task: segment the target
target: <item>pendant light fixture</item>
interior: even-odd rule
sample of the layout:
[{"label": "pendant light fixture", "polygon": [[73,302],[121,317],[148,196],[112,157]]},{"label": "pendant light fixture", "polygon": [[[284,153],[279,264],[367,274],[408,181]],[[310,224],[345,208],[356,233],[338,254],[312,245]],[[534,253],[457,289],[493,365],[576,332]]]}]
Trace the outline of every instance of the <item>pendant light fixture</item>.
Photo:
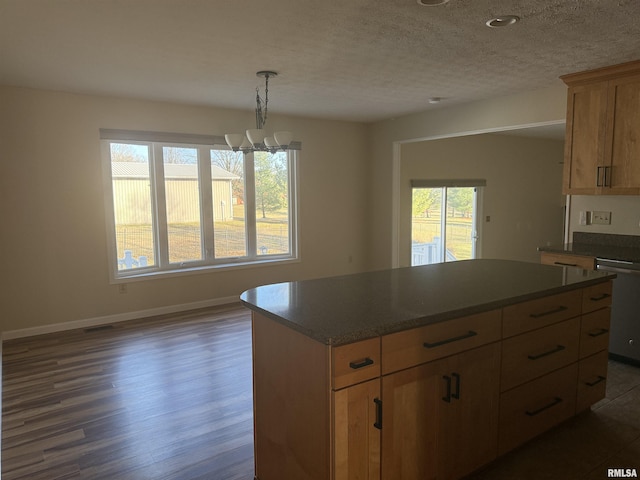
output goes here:
[{"label": "pendant light fixture", "polygon": [[258,86],[256,89],[256,100],[255,115],[256,125],[255,129],[249,129],[244,133],[225,134],[225,139],[230,148],[234,151],[241,151],[246,154],[250,152],[263,151],[274,153],[279,150],[287,151],[293,139],[293,133],[286,131],[281,131],[275,132],[272,136],[268,136],[264,128],[267,120],[268,112],[268,95],[269,79],[278,75],[273,71],[258,71],[255,75],[265,79],[265,86],[264,99],[261,98]]}]

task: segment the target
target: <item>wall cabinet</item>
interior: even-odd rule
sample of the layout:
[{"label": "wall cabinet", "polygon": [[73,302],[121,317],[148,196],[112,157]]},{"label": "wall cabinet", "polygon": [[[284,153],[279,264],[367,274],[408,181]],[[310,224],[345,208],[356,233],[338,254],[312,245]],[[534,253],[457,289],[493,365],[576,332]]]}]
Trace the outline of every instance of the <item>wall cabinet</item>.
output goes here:
[{"label": "wall cabinet", "polygon": [[563,193],[583,195],[589,194],[640,195],[640,61],[569,75],[561,77],[568,86]]}]

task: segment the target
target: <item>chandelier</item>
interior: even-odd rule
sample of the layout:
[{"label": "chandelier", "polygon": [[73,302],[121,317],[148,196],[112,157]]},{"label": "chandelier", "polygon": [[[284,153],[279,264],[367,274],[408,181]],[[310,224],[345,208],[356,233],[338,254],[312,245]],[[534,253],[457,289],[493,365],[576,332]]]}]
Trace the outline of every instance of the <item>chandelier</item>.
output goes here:
[{"label": "chandelier", "polygon": [[273,71],[258,71],[256,75],[265,79],[264,101],[260,95],[259,88],[256,86],[256,105],[255,110],[256,128],[246,130],[246,133],[241,133],[225,134],[225,139],[230,148],[234,151],[241,151],[246,154],[250,152],[261,151],[274,153],[280,150],[284,151],[288,150],[293,139],[293,133],[286,131],[275,132],[272,136],[268,136],[264,128],[267,120],[268,110],[268,92],[269,78],[277,76],[277,73]]}]

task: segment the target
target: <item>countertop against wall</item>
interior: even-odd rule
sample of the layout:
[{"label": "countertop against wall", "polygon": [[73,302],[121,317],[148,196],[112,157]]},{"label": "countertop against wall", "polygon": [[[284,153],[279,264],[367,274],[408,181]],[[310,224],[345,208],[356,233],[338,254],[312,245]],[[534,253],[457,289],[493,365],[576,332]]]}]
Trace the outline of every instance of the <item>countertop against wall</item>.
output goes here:
[{"label": "countertop against wall", "polygon": [[640,236],[630,235],[604,234],[580,232],[573,232],[573,243],[562,244],[540,247],[538,250],[542,252],[559,253],[588,256],[605,259],[636,263],[640,263]]}]

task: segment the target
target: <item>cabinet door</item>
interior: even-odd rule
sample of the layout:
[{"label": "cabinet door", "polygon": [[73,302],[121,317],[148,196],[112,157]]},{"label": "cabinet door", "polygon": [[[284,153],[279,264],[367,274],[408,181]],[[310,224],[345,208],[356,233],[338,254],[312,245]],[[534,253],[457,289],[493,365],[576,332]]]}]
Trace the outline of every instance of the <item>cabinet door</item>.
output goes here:
[{"label": "cabinet door", "polygon": [[448,389],[442,374],[446,371],[446,360],[439,360],[388,375],[382,378],[383,407],[382,449],[382,480],[432,480],[437,478],[437,438],[441,410],[448,404],[443,399]]},{"label": "cabinet door", "polygon": [[334,480],[380,480],[380,434],[381,422],[380,379],[372,380],[334,392]]},{"label": "cabinet door", "polygon": [[469,474],[497,457],[500,354],[500,344],[495,343],[450,358],[447,367],[452,380],[452,400],[442,411],[439,447],[439,479],[457,479]]},{"label": "cabinet door", "polygon": [[640,75],[626,76],[609,82],[609,99],[606,162],[609,165],[606,172],[608,176],[607,181],[602,193],[617,194],[640,194]]},{"label": "cabinet door", "polygon": [[383,388],[382,475],[383,480],[397,480],[452,479],[462,477],[494,459],[497,452],[500,347],[498,342],[444,359],[385,376],[382,381]]},{"label": "cabinet door", "polygon": [[607,117],[607,82],[600,82],[594,84],[577,86],[569,88],[568,95],[567,118],[565,145],[565,161],[563,179],[563,194],[595,194],[604,179],[604,168],[603,164],[605,143],[605,132]]}]

